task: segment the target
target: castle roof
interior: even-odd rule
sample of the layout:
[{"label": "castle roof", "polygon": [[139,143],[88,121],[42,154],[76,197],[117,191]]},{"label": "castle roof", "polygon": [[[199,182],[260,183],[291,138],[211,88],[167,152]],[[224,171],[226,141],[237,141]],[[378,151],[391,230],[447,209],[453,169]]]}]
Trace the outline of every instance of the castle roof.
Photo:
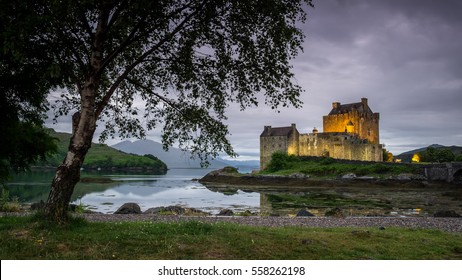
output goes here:
[{"label": "castle roof", "polygon": [[361,113],[374,114],[368,105],[367,100],[368,99],[364,98],[363,97],[361,102],[346,104],[340,104],[339,102],[335,102],[333,103],[333,107],[329,114],[330,115],[334,115],[348,113],[354,111]]},{"label": "castle roof", "polygon": [[292,132],[293,132],[293,128],[292,126],[284,127],[275,127],[267,126],[261,134],[260,137],[280,136],[291,136]]}]

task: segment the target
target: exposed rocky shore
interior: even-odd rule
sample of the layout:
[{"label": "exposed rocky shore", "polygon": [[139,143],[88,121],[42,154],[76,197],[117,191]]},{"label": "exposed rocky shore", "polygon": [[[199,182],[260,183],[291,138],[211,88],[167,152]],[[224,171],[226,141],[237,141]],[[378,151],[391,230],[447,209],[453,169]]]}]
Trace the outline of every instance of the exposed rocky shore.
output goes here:
[{"label": "exposed rocky shore", "polygon": [[433,182],[427,180],[424,176],[412,174],[402,174],[385,178],[378,178],[370,176],[362,176],[358,177],[354,174],[348,174],[341,177],[325,179],[323,178],[315,178],[302,174],[294,174],[286,176],[276,175],[244,174],[240,174],[236,172],[230,166],[225,168],[213,171],[209,173],[198,181],[204,184],[213,183],[233,185],[256,186],[286,186],[284,187],[299,186],[334,187],[339,185],[346,186],[364,187],[377,186],[398,186],[423,187],[433,185],[443,185],[450,184],[443,181]]},{"label": "exposed rocky shore", "polygon": [[[419,229],[435,229],[450,232],[462,233],[462,218],[456,213],[451,213],[456,215],[452,217],[406,217],[318,217],[309,214],[309,212],[301,210],[296,217],[280,216],[259,216],[255,215],[247,216],[236,216],[230,209],[224,209],[219,214],[214,215],[190,208],[184,208],[176,206],[158,207],[149,209],[142,213],[136,203],[126,203],[114,214],[88,213],[72,213],[78,217],[82,217],[91,222],[131,222],[138,221],[171,223],[189,221],[193,220],[208,223],[215,223],[224,222],[254,226],[273,227],[298,226],[316,228],[331,228],[336,227],[359,228],[376,228],[382,230],[392,227]],[[32,214],[34,211],[23,212],[0,212],[0,217],[11,216],[23,216]]]},{"label": "exposed rocky shore", "polygon": [[392,217],[353,217],[341,218],[319,217],[273,217],[269,216],[265,217],[259,216],[192,216],[170,215],[152,215],[122,214],[118,215],[104,214],[81,214],[88,220],[94,222],[144,221],[155,222],[178,222],[194,220],[209,223],[214,223],[223,222],[232,223],[255,226],[274,227],[294,226],[328,228],[339,227],[358,228],[373,227],[384,230],[390,227],[394,227],[420,229],[436,229],[451,232],[462,232],[462,218],[413,217],[400,218]]}]

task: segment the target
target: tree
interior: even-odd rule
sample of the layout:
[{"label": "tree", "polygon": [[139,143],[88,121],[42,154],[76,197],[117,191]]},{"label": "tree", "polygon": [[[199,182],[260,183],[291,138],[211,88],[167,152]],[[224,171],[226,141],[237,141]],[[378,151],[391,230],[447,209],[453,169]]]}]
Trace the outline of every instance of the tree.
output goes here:
[{"label": "tree", "polygon": [[[106,125],[100,141],[119,132],[120,136],[145,137],[145,130],[162,126],[162,141],[165,149],[176,142],[181,148],[190,150],[206,164],[209,157],[216,157],[220,151],[235,155],[227,136],[229,132],[223,122],[226,118],[226,109],[229,103],[238,103],[242,110],[250,106],[255,106],[262,101],[276,110],[280,106],[300,106],[299,96],[302,90],[294,81],[290,62],[299,52],[305,35],[296,25],[305,21],[304,5],[312,6],[311,0],[190,0],[170,1],[132,0],[107,1],[40,0],[38,4],[30,5],[30,12],[39,17],[38,30],[29,42],[46,48],[55,63],[53,68],[64,83],[65,90],[56,111],[58,115],[72,113],[73,134],[66,157],[57,170],[45,208],[46,217],[58,222],[63,222],[67,219],[66,212],[75,185],[79,180],[80,168],[91,143],[98,121]],[[134,103],[141,100],[144,105],[144,113]],[[265,98],[259,99],[260,92]]]},{"label": "tree", "polygon": [[1,114],[0,121],[1,134],[0,141],[0,183],[8,178],[11,171],[22,171],[26,169],[32,164],[56,151],[56,143],[43,127],[43,115],[47,109],[46,97],[50,88],[58,83],[58,79],[50,76],[48,71],[52,64],[51,59],[45,55],[46,50],[34,44],[30,44],[26,38],[35,32],[33,15],[28,21],[24,20],[26,7],[21,3],[14,4],[8,1],[3,1],[0,5],[0,44],[2,48],[0,52],[0,110]]},{"label": "tree", "polygon": [[387,149],[383,148],[382,150],[383,156],[383,161],[386,162],[393,162],[393,154],[389,151]]},{"label": "tree", "polygon": [[425,162],[450,162],[455,160],[455,156],[451,150],[443,148],[437,149],[433,147],[428,147],[425,151],[418,153],[420,157],[420,161]]}]

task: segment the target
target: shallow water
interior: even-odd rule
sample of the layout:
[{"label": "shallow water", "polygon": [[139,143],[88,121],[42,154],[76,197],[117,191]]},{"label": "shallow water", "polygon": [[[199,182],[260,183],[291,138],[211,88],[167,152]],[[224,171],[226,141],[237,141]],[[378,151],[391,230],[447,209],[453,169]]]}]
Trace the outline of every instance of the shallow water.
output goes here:
[{"label": "shallow water", "polygon": [[[344,187],[340,186],[333,188],[320,187],[246,186],[228,186],[221,184],[202,184],[192,179],[202,177],[212,170],[204,169],[172,169],[165,175],[106,173],[82,173],[82,177],[102,178],[110,178],[115,182],[109,183],[79,183],[76,187],[72,198],[73,204],[81,204],[94,211],[104,213],[113,213],[123,204],[127,202],[134,202],[140,205],[143,211],[153,207],[168,206],[175,205],[194,208],[214,214],[225,208],[238,212],[248,211],[265,215],[294,215],[301,209],[305,209],[318,216],[322,216],[334,208],[340,208],[344,215],[349,216],[430,216],[441,210],[453,210],[462,214],[462,186],[450,187],[446,186],[436,187],[409,188],[399,187]],[[47,199],[50,183],[55,172],[34,172],[27,174],[21,174],[8,184],[11,197],[17,196],[20,202],[29,203]]]}]

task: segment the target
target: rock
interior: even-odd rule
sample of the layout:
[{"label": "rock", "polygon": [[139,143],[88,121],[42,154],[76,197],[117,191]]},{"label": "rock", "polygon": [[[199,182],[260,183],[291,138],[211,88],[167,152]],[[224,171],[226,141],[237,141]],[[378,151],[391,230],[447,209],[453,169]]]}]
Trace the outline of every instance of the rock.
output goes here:
[{"label": "rock", "polygon": [[434,217],[461,217],[461,215],[460,215],[453,210],[441,210],[443,211],[439,211],[434,214]]},{"label": "rock", "polygon": [[325,216],[341,218],[344,218],[345,216],[343,212],[340,208],[336,207],[337,208],[334,208],[330,210],[325,213]]},{"label": "rock", "polygon": [[169,206],[165,208],[165,211],[170,212],[173,214],[180,215],[185,214],[186,211],[185,208],[178,206]]},{"label": "rock", "polygon": [[385,230],[386,228],[382,226],[378,228],[380,229],[378,230]]},{"label": "rock", "polygon": [[305,209],[301,209],[296,215],[296,217],[311,217],[316,216]]},{"label": "rock", "polygon": [[113,213],[116,214],[140,214],[142,213],[139,205],[135,203],[125,203],[118,209]]},{"label": "rock", "polygon": [[357,177],[357,179],[366,180],[373,180],[376,178],[372,176],[359,176],[361,177]]},{"label": "rock", "polygon": [[396,177],[397,180],[405,181],[409,181],[411,180],[413,175],[411,174],[400,174],[397,176]]},{"label": "rock", "polygon": [[310,177],[302,173],[294,173],[290,175],[289,174],[289,178],[307,178]]},{"label": "rock", "polygon": [[155,207],[147,209],[144,213],[144,214],[165,215],[180,215],[201,216],[205,216],[210,215],[209,213],[199,210],[192,208],[185,208],[178,206],[168,206],[166,207],[162,206],[160,207]]},{"label": "rock", "polygon": [[228,209],[222,209],[217,216],[233,216],[234,214],[234,212],[232,210]]},{"label": "rock", "polygon": [[185,213],[186,211],[186,209],[179,206],[168,206],[166,207],[162,206],[160,207],[156,207],[147,209],[144,213],[145,214],[172,214],[181,215]]},{"label": "rock", "polygon": [[207,212],[206,212],[193,208],[185,208],[184,211],[185,209],[184,215],[191,216],[208,216],[211,214]]},{"label": "rock", "polygon": [[45,206],[45,202],[42,200],[41,200],[38,202],[32,203],[30,207],[31,210],[40,210],[44,208]]},{"label": "rock", "polygon": [[348,173],[350,174],[346,174],[342,176],[342,179],[353,179],[357,177],[356,174],[352,173]]},{"label": "rock", "polygon": [[164,211],[165,207],[161,206],[163,207],[154,207],[150,208],[143,212],[143,214],[158,214]]},{"label": "rock", "polygon": [[412,180],[422,181],[426,181],[427,179],[427,177],[423,175],[413,174],[411,177]]}]

